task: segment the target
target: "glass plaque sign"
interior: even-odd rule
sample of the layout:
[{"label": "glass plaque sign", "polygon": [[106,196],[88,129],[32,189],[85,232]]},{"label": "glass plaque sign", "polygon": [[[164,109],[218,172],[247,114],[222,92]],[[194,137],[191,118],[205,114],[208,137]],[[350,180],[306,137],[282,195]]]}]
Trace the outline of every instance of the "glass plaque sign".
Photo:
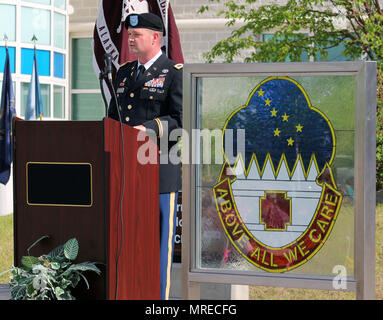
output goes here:
[{"label": "glass plaque sign", "polygon": [[182,260],[184,274],[194,289],[195,283],[206,282],[330,289],[339,288],[357,292],[357,297],[373,297],[374,288],[375,234],[375,210],[376,62],[371,62],[327,63],[192,64],[184,66],[184,104],[182,146],[183,175]]}]

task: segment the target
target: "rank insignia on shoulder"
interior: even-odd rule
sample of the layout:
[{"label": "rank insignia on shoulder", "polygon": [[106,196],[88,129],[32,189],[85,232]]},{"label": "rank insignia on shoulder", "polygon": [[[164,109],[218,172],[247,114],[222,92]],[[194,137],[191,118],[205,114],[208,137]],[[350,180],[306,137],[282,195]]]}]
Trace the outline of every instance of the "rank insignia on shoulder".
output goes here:
[{"label": "rank insignia on shoulder", "polygon": [[120,63],[120,67],[123,67],[131,61],[127,61],[121,64]]},{"label": "rank insignia on shoulder", "polygon": [[178,70],[182,69],[183,68],[183,64],[179,63],[181,64],[178,64],[174,65],[174,68]]}]

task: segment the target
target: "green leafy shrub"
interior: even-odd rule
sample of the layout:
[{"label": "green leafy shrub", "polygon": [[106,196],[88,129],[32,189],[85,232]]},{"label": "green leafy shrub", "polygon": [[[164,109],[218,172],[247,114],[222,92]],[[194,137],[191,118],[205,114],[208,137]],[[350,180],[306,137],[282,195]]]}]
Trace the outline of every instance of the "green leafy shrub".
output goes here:
[{"label": "green leafy shrub", "polygon": [[[377,101],[376,170],[376,184],[377,190],[383,189],[383,43],[383,13],[381,1],[361,0],[331,0],[299,0],[269,1],[245,0],[241,1],[231,0],[207,0],[198,12],[202,14],[209,10],[209,6],[213,3],[222,5],[217,14],[227,19],[226,26],[234,28],[228,37],[217,42],[204,56],[208,63],[215,62],[218,58],[224,62],[267,62],[298,61],[309,58],[315,61],[328,60],[330,51],[335,48],[342,49],[342,53],[337,59],[341,58],[345,60],[366,60],[377,61],[378,71]],[[265,35],[271,35],[267,41],[260,41]]]},{"label": "green leafy shrub", "polygon": [[100,269],[96,266],[96,262],[85,262],[74,264],[72,263],[77,257],[79,249],[78,241],[74,238],[70,239],[64,244],[59,246],[47,254],[37,257],[29,255],[29,250],[37,243],[48,236],[43,236],[28,248],[28,256],[23,256],[21,260],[22,267],[15,267],[5,272],[11,272],[12,274],[10,283],[12,300],[75,300],[75,298],[71,293],[71,288],[75,288],[82,278],[89,289],[89,284],[82,272],[91,271],[101,274]]}]

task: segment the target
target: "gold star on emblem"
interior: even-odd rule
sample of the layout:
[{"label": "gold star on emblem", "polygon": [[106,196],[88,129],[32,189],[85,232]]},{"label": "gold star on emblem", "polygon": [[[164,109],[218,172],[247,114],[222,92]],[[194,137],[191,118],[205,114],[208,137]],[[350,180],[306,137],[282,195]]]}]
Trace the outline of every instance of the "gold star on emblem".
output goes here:
[{"label": "gold star on emblem", "polygon": [[265,92],[265,90],[264,92],[261,88],[258,92],[257,90],[258,96],[258,97],[262,96],[263,98],[263,96]]},{"label": "gold star on emblem", "polygon": [[265,101],[265,106],[270,106],[271,102],[271,101],[268,97]]},{"label": "gold star on emblem", "polygon": [[276,117],[277,116],[277,112],[274,107],[273,110],[269,111],[271,112],[271,117]]},{"label": "gold star on emblem", "polygon": [[296,126],[297,132],[302,132],[303,126],[302,126],[299,124]]},{"label": "gold star on emblem", "polygon": [[287,138],[288,146],[293,146],[294,142],[294,141],[291,136],[288,140]]},{"label": "gold star on emblem", "polygon": [[279,137],[281,132],[277,127],[274,131],[274,136],[278,136]]},{"label": "gold star on emblem", "polygon": [[284,122],[288,122],[288,120],[289,116],[285,113],[282,117]]}]

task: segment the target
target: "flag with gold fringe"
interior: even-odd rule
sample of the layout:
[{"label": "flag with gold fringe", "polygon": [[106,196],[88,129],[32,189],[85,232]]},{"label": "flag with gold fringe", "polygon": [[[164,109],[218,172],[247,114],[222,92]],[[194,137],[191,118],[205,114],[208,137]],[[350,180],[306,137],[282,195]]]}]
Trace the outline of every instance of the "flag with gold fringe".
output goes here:
[{"label": "flag with gold fringe", "polygon": [[0,111],[0,183],[6,185],[9,180],[11,164],[13,160],[13,152],[12,129],[12,124],[13,120],[16,115],[15,108],[15,99],[14,95],[11,71],[9,54],[7,45],[6,48],[6,56],[3,77],[2,91]]}]

